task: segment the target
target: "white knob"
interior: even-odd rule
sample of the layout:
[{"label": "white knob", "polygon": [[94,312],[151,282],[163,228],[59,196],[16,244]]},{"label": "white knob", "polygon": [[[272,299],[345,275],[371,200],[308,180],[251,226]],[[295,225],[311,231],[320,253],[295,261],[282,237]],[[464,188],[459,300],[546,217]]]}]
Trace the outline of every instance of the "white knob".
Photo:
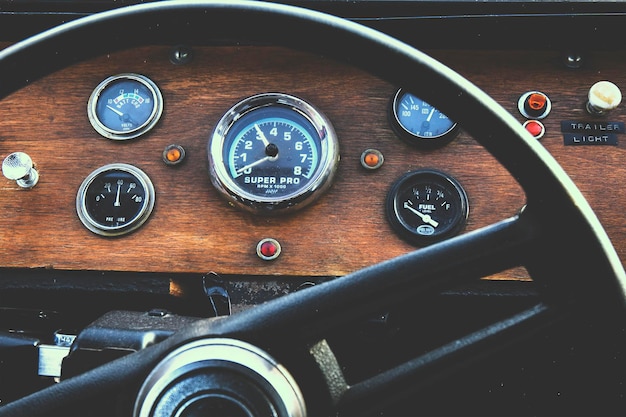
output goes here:
[{"label": "white knob", "polygon": [[33,166],[33,162],[29,155],[23,152],[14,152],[5,158],[2,165],[2,172],[5,177],[11,180],[15,180],[20,187],[25,188],[31,188],[35,186],[38,181],[39,177],[38,173]]},{"label": "white knob", "polygon": [[604,113],[614,109],[619,105],[622,99],[622,95],[620,89],[613,83],[609,81],[599,81],[592,86],[589,90],[587,108],[588,112],[592,114],[604,114]]}]

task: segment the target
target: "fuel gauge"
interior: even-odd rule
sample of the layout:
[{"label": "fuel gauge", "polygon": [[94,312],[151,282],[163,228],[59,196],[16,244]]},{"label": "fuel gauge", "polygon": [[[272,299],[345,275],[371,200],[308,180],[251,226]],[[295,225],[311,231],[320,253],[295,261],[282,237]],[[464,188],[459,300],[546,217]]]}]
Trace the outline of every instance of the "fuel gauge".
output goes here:
[{"label": "fuel gauge", "polygon": [[461,231],[465,224],[469,213],[468,196],[458,181],[449,175],[439,171],[427,169],[423,169],[406,173],[394,183],[387,196],[386,207],[388,220],[395,231],[404,239],[410,243],[418,245],[428,244],[454,235]]}]

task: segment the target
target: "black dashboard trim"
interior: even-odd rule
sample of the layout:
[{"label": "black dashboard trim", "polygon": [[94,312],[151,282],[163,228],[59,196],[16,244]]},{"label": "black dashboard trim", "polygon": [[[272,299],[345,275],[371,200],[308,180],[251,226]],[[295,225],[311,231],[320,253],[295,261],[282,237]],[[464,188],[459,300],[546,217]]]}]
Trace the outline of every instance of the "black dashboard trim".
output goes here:
[{"label": "black dashboard trim", "polygon": [[[444,48],[532,49],[539,50],[551,49],[584,51],[589,50],[624,50],[625,27],[621,22],[626,15],[626,3],[607,1],[592,2],[550,1],[535,2],[521,1],[506,2],[494,1],[363,1],[348,2],[327,0],[317,1],[301,1],[294,0],[274,2],[302,6],[343,17],[395,36],[421,49]],[[148,2],[144,1],[20,1],[0,0],[0,40],[12,42],[24,39],[49,28],[95,13]]]}]

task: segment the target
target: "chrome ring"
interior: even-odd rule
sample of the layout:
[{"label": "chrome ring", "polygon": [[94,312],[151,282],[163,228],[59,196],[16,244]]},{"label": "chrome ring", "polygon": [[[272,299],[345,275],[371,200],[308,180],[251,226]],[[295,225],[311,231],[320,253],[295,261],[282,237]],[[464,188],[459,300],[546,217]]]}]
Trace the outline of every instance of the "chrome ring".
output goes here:
[{"label": "chrome ring", "polygon": [[[331,184],[336,171],[339,160],[339,146],[336,134],[329,120],[310,104],[299,98],[281,93],[265,93],[249,97],[239,102],[224,114],[215,127],[209,141],[208,146],[209,175],[214,186],[228,201],[247,210],[264,214],[272,214],[285,209],[297,207],[301,208],[312,202],[326,190]],[[278,197],[255,195],[242,188],[230,175],[223,151],[227,141],[229,132],[235,123],[242,117],[256,110],[272,106],[280,106],[294,111],[305,118],[314,128],[320,141],[320,158],[319,163],[310,181],[303,187],[290,194]]]},{"label": "chrome ring", "polygon": [[[101,167],[95,170],[84,179],[77,193],[76,202],[76,208],[78,216],[85,227],[94,233],[104,236],[117,236],[129,233],[135,230],[145,223],[153,210],[156,196],[154,186],[148,175],[138,168],[132,165],[120,163],[113,163]],[[95,220],[89,213],[86,200],[87,196],[87,191],[94,180],[101,174],[108,171],[117,171],[115,170],[129,173],[139,181],[145,192],[145,196],[140,209],[136,215],[124,225],[120,226],[106,226]]]},{"label": "chrome ring", "polygon": [[[109,77],[102,81],[92,92],[88,100],[87,112],[89,120],[95,130],[101,135],[106,138],[114,140],[125,140],[135,138],[147,132],[153,128],[159,120],[163,111],[163,99],[161,91],[155,83],[147,77],[139,74],[131,73],[124,73]],[[154,103],[151,113],[145,122],[131,130],[126,131],[112,129],[106,126],[99,118],[96,110],[99,98],[106,87],[115,82],[122,79],[127,79],[137,81],[146,87],[150,92],[151,98]]]},{"label": "chrome ring", "polygon": [[[272,391],[271,396],[278,400],[277,408],[281,417],[306,417],[306,408],[302,394],[295,380],[286,369],[266,353],[253,345],[238,340],[222,338],[195,341],[182,346],[172,352],[155,367],[145,380],[138,394],[134,409],[134,417],[146,417],[158,414],[159,403],[164,392],[187,376],[200,373],[203,369],[207,373],[220,368],[227,368],[249,379],[251,384],[260,385],[256,383],[254,379],[264,381],[262,389]],[[207,387],[200,387],[202,396],[207,396],[211,388]],[[184,405],[191,401],[187,398],[181,398],[179,403]],[[230,402],[237,403],[237,398],[227,398]],[[221,391],[215,395],[225,396],[225,392]]]}]

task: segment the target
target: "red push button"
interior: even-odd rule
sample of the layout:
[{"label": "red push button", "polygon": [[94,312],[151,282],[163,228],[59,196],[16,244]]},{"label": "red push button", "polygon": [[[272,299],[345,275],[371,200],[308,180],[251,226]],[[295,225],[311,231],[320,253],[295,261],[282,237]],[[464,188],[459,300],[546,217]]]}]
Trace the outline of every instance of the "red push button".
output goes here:
[{"label": "red push button", "polygon": [[258,242],[256,250],[259,257],[264,260],[268,261],[276,259],[280,255],[281,251],[281,247],[280,243],[276,240],[271,238],[265,238]]},{"label": "red push button", "polygon": [[535,120],[527,120],[523,125],[526,130],[537,139],[541,139],[545,133],[545,128],[543,124],[539,121]]}]

